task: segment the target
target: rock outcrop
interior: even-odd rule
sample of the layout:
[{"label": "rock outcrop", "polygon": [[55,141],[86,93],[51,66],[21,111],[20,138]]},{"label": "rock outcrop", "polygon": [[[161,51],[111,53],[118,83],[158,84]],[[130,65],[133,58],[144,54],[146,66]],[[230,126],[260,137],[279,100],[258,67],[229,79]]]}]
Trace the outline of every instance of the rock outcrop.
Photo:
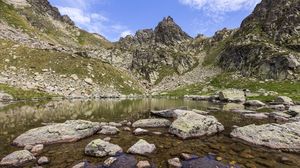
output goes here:
[{"label": "rock outcrop", "polygon": [[300,16],[299,12],[300,2],[296,0],[280,0],[276,1],[272,0],[264,0],[255,8],[254,12],[243,21],[241,27],[234,35],[219,57],[219,65],[226,70],[235,71],[240,71],[245,75],[257,76],[262,78],[285,79],[296,79],[300,69],[300,57],[299,53],[300,49],[299,27],[300,21]]}]

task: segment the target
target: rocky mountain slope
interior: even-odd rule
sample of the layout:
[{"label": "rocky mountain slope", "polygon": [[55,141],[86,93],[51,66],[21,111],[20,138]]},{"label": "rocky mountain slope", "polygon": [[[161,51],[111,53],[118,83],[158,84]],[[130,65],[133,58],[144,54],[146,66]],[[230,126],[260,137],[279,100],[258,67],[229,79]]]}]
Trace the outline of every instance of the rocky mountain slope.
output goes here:
[{"label": "rocky mountain slope", "polygon": [[229,45],[226,46],[223,52],[219,56],[218,64],[224,69],[228,70],[239,71],[248,76],[256,76],[261,78],[282,79],[299,79],[300,65],[300,4],[300,0],[264,0],[255,8],[254,12],[243,21],[240,28],[230,40]]},{"label": "rocky mountain slope", "polygon": [[60,15],[57,8],[51,6],[47,0],[26,0],[0,0],[0,42],[1,56],[0,67],[1,71],[0,78],[0,82],[25,89],[34,89],[68,97],[114,97],[123,94],[139,93],[143,92],[143,87],[127,72],[116,68],[111,65],[100,60],[95,55],[93,59],[85,51],[97,51],[103,54],[114,45],[100,35],[92,34],[76,27],[72,21],[66,16]]},{"label": "rocky mountain slope", "polygon": [[53,7],[47,0],[0,0],[0,40],[1,58],[0,65],[1,71],[0,82],[26,89],[35,89],[69,97],[86,97],[117,96],[123,94],[157,93],[168,90],[173,90],[181,86],[207,82],[207,78],[210,78],[225,71],[241,72],[243,76],[252,76],[261,78],[284,79],[299,79],[300,67],[299,45],[300,41],[299,36],[300,14],[299,10],[300,0],[264,0],[255,8],[254,12],[243,21],[239,29],[231,30],[225,28],[216,32],[213,37],[206,37],[201,34],[193,38],[183,31],[173,18],[167,16],[153,29],[138,30],[135,35],[122,38],[117,43],[111,43],[101,35],[89,33],[77,27],[68,16],[60,14],[57,8]]}]

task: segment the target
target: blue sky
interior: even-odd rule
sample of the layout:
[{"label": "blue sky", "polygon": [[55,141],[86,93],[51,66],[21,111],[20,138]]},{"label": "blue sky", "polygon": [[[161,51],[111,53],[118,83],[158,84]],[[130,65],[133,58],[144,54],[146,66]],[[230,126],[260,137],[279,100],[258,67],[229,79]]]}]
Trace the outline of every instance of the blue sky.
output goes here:
[{"label": "blue sky", "polygon": [[49,0],[52,5],[58,7],[61,13],[69,15],[76,25],[90,32],[95,32],[105,36],[108,40],[115,41],[121,37],[130,34],[134,34],[138,29],[153,28],[166,16],[172,16],[178,25],[179,24],[182,28],[182,29],[192,36],[196,36],[198,34],[204,34],[211,37],[216,31],[225,27],[230,28],[235,28],[239,27],[242,20],[252,12],[256,4],[262,0],[62,0]]}]

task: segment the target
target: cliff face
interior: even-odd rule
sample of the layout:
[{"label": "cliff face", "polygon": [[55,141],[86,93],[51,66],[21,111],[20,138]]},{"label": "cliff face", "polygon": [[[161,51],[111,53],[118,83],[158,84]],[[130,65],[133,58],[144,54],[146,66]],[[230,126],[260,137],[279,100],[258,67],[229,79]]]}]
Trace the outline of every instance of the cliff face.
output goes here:
[{"label": "cliff face", "polygon": [[258,4],[253,13],[242,22],[241,27],[234,35],[219,57],[218,63],[223,69],[232,71],[240,71],[245,75],[257,76],[262,78],[285,79],[295,79],[299,78],[298,74],[300,71],[300,56],[299,52],[300,42],[300,0],[264,0],[259,4]]},{"label": "cliff face", "polygon": [[160,22],[154,30],[150,29],[141,30],[137,31],[134,36],[128,36],[122,39],[115,45],[122,51],[129,51],[132,56],[132,61],[129,67],[133,73],[137,74],[140,78],[145,79],[152,84],[158,83],[166,76],[174,74],[182,74],[190,70],[198,61],[194,58],[195,54],[194,50],[189,49],[189,46],[193,39],[184,32],[174,21],[172,17],[166,17]]}]

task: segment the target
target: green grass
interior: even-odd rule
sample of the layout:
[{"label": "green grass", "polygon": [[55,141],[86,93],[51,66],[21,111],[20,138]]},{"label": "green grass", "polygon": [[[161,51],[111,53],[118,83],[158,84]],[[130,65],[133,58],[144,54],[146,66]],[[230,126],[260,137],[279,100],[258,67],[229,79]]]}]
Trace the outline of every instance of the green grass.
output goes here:
[{"label": "green grass", "polygon": [[[279,95],[291,97],[294,101],[300,101],[300,81],[270,81],[261,83],[258,81],[249,80],[248,78],[244,78],[240,77],[237,79],[232,78],[231,74],[227,73],[223,73],[211,79],[208,85],[213,87],[218,90],[230,88],[243,89],[249,89],[252,93],[256,92],[261,89],[265,89],[267,91],[276,91]],[[197,84],[181,87],[175,90],[167,92],[166,95],[171,96],[182,97],[185,95],[208,95],[213,93],[203,93],[201,92],[205,85],[204,83],[199,83]],[[252,99],[260,100],[266,102],[274,100],[277,96],[256,96],[247,98]]]},{"label": "green grass", "polygon": [[200,95],[202,90],[204,86],[204,84],[198,83],[196,84],[194,84],[180,87],[175,90],[169,91],[165,94],[166,96],[177,97],[183,97],[185,95]]},{"label": "green grass", "polygon": [[55,95],[51,95],[46,93],[33,90],[25,90],[18,88],[12,87],[5,84],[0,84],[0,91],[7,93],[11,95],[17,100],[24,100],[41,99],[50,99]]},{"label": "green grass", "polygon": [[[73,57],[68,54],[64,53],[44,50],[36,49],[32,49],[22,46],[18,47],[12,51],[11,47],[15,44],[4,40],[0,40],[0,70],[5,68],[5,66],[14,66],[18,68],[22,68],[36,72],[42,72],[42,69],[50,69],[58,74],[67,75],[77,74],[81,78],[83,79],[87,77],[90,77],[87,66],[89,65],[93,68],[92,73],[94,76],[93,81],[98,84],[102,86],[104,85],[108,86],[112,85],[123,94],[140,94],[141,92],[138,86],[136,81],[132,80],[127,74],[111,66],[110,64],[104,63],[97,59],[80,57],[81,56]],[[10,52],[15,52],[13,54],[19,58],[13,60],[9,54]],[[126,83],[126,81],[132,81],[132,86]],[[6,58],[10,60],[9,64],[5,62]]]},{"label": "green grass", "polygon": [[32,31],[32,28],[28,23],[25,18],[21,17],[16,11],[12,5],[9,5],[5,3],[1,0],[0,1],[0,20],[2,20],[7,23],[11,26],[13,27],[22,29],[29,32]]},{"label": "green grass", "polygon": [[155,82],[155,84],[159,84],[166,76],[170,76],[176,73],[176,70],[172,67],[170,66],[166,66],[164,65],[159,69],[158,74],[159,72],[159,77]]},{"label": "green grass", "polygon": [[91,45],[98,46],[103,46],[105,48],[112,48],[113,44],[109,42],[98,38],[96,37],[92,34],[82,30],[80,30],[80,34],[77,38],[79,43],[83,46],[87,46]]}]

